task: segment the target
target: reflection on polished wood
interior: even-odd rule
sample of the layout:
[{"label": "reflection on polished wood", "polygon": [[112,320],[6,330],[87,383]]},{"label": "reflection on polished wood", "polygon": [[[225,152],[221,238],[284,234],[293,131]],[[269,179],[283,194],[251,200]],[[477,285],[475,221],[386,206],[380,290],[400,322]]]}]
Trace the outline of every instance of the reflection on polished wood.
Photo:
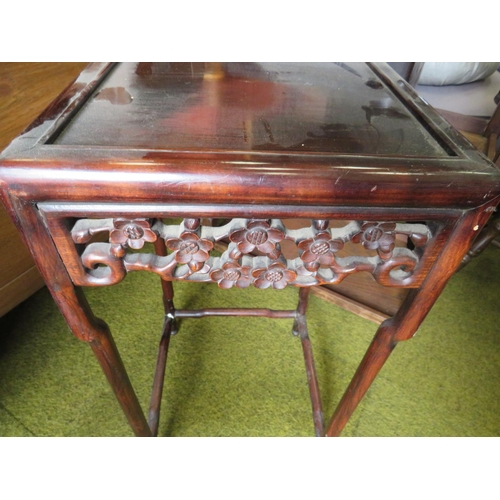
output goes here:
[{"label": "reflection on polished wood", "polygon": [[[432,137],[377,78],[375,73],[362,62],[328,66],[310,63],[299,66],[292,64],[218,63],[164,63],[148,66],[148,70],[133,63],[119,65],[95,92],[93,97],[57,140],[58,144],[73,145],[113,146],[201,151],[205,149],[282,152],[286,151],[307,152],[394,154],[420,155],[443,157],[448,155]],[[114,103],[112,116],[107,112]]]}]

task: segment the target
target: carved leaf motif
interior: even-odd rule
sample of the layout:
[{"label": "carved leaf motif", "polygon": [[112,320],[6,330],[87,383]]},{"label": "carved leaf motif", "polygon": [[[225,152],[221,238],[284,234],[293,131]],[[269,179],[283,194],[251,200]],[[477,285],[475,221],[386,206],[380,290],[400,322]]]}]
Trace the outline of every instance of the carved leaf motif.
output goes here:
[{"label": "carved leaf motif", "polygon": [[75,243],[82,244],[89,242],[94,235],[104,232],[108,232],[113,229],[113,219],[107,219],[93,220],[91,219],[79,219],[75,224],[71,231],[71,237]]}]

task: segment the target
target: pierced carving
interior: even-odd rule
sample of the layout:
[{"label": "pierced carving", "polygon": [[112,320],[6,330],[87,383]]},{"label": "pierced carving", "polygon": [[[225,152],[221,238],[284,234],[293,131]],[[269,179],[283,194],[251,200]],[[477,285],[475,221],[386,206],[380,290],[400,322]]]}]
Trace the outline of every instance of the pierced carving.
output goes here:
[{"label": "pierced carving", "polygon": [[315,272],[321,265],[329,266],[335,261],[334,254],[343,248],[344,242],[339,239],[332,240],[330,232],[324,231],[320,232],[312,238],[298,242],[298,248],[302,251],[301,258],[304,263],[304,267],[309,271]]},{"label": "pierced carving", "polygon": [[252,284],[253,280],[251,273],[252,268],[251,265],[241,265],[234,261],[230,261],[223,264],[221,268],[212,270],[210,273],[210,280],[217,282],[219,287],[225,289],[231,288],[235,285],[239,288],[246,288]]},{"label": "pierced carving", "polygon": [[239,229],[230,233],[229,238],[232,242],[236,243],[236,247],[231,254],[231,258],[236,259],[240,258],[244,254],[248,254],[256,250],[266,254],[273,260],[277,259],[282,254],[278,244],[283,240],[285,236],[284,232],[278,229],[270,227],[270,224],[266,221],[252,221],[247,224],[245,228]]},{"label": "pierced carving", "polygon": [[184,219],[184,225],[187,230],[193,231],[197,230],[200,226],[201,222],[200,219],[196,219],[192,218],[193,219]]},{"label": "pierced carving", "polygon": [[254,285],[258,288],[265,289],[271,287],[275,289],[282,289],[296,280],[297,274],[294,270],[287,269],[286,265],[280,262],[275,262],[267,267],[254,269],[251,274],[255,279]]},{"label": "pierced carving", "polygon": [[209,253],[213,247],[213,242],[199,237],[196,233],[190,232],[184,232],[177,238],[167,239],[166,244],[167,248],[174,251],[174,257],[176,261],[182,264],[187,264],[192,271],[195,272],[201,270],[204,264],[209,258]]},{"label": "pierced carving", "polygon": [[151,225],[149,219],[136,219],[132,220],[119,218],[113,220],[114,229],[109,233],[109,241],[114,244],[119,245],[137,250],[143,248],[145,242],[154,242],[157,238],[156,234],[151,229]]},{"label": "pierced carving", "polygon": [[396,223],[365,222],[362,226],[360,231],[351,238],[351,241],[355,243],[361,243],[367,250],[376,250],[382,259],[388,259],[392,257],[392,252],[395,246],[395,235]]},{"label": "pierced carving", "polygon": [[[256,287],[282,289],[289,285],[306,286],[340,283],[347,275],[363,271],[371,273],[379,283],[389,286],[410,286],[431,233],[427,225],[414,223],[374,222],[353,221],[340,228],[329,228],[328,220],[314,220],[309,227],[298,230],[288,230],[278,219],[232,219],[223,226],[215,227],[202,225],[200,219],[185,219],[181,225],[166,225],[159,219],[136,219],[117,218],[98,220],[78,220],[71,231],[72,241],[85,246],[80,258],[82,274],[78,280],[79,284],[104,285],[119,283],[130,271],[145,270],[156,273],[168,280],[211,281],[226,289],[234,287],[245,288],[252,284]],[[170,253],[165,256],[127,251],[142,249],[145,244],[158,240],[163,241]],[[285,240],[296,242],[300,256],[293,260],[286,260],[281,253],[280,243]],[[347,242],[360,245],[377,254],[370,256],[344,256]],[[210,254],[216,242],[224,239],[230,240],[228,248],[219,258]],[[414,246],[406,248],[396,246],[397,234],[407,235]],[[108,243],[90,243],[94,234],[108,232]],[[255,251],[265,255],[254,256]]]}]

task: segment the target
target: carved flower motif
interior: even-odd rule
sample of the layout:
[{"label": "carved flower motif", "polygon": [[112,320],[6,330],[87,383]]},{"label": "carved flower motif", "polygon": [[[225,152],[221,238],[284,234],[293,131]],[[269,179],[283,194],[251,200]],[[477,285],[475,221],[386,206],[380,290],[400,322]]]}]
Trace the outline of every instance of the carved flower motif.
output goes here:
[{"label": "carved flower motif", "polygon": [[221,269],[216,269],[210,272],[210,277],[212,280],[217,282],[219,287],[224,289],[228,289],[235,285],[239,288],[246,288],[252,283],[253,279],[250,275],[251,266],[241,266],[235,262],[226,262]]},{"label": "carved flower motif", "polygon": [[279,262],[271,264],[268,268],[255,269],[252,274],[256,279],[254,284],[258,288],[266,289],[272,286],[275,289],[281,289],[286,288],[287,284],[295,280],[297,276],[296,272],[291,270],[287,269],[285,265]]},{"label": "carved flower motif", "polygon": [[110,231],[109,240],[112,244],[127,246],[136,250],[143,248],[145,242],[154,242],[157,238],[156,234],[151,229],[151,225],[149,220],[144,218],[130,220],[128,219],[118,218],[113,220],[114,229]]},{"label": "carved flower motif", "polygon": [[270,258],[275,259],[279,257],[281,251],[275,246],[284,239],[284,233],[277,229],[271,228],[268,222],[264,221],[254,221],[247,224],[246,228],[240,229],[233,232],[229,235],[230,240],[237,244],[237,248],[239,254],[230,256],[237,259],[240,254],[248,254],[256,249],[261,252],[268,254]]},{"label": "carved flower motif", "polygon": [[396,223],[387,223],[365,222],[362,226],[360,231],[351,238],[351,241],[355,243],[361,243],[366,249],[373,250],[377,250],[379,254],[382,258],[390,258],[395,245],[395,235],[394,231],[396,227]]},{"label": "carved flower motif", "polygon": [[317,269],[321,265],[331,265],[334,261],[334,253],[343,248],[344,244],[341,240],[332,240],[329,232],[320,232],[313,238],[302,241],[297,245],[299,249],[303,251],[301,258],[305,265],[306,269],[313,270]]},{"label": "carved flower motif", "polygon": [[188,265],[192,271],[198,271],[203,267],[203,263],[209,258],[209,253],[213,246],[213,242],[206,239],[202,239],[195,233],[189,232],[185,232],[180,235],[180,238],[171,238],[166,241],[166,246],[171,250],[176,252],[174,257],[177,262]]}]

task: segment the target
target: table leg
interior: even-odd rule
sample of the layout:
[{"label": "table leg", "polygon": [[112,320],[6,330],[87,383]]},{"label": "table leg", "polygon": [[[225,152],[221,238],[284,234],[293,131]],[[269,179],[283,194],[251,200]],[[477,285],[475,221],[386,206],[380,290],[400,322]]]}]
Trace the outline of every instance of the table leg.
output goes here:
[{"label": "table leg", "polygon": [[94,316],[81,289],[74,286],[41,219],[37,209],[30,204],[17,199],[9,199],[5,196],[4,201],[9,211],[15,214],[14,218],[33,257],[46,283],[48,288],[73,334],[79,339],[89,344],[109,382],[122,409],[132,429],[137,436],[152,436],[143,412],[108,327],[106,323]]},{"label": "table leg", "polygon": [[300,337],[304,358],[310,394],[315,432],[318,437],[324,435],[324,419],[318,380],[315,367],[311,342],[308,333],[306,318],[306,313],[310,288],[301,288],[299,291],[299,303],[297,309],[297,315],[293,327],[293,334]]},{"label": "table leg", "polygon": [[[100,320],[95,320],[101,323],[100,329],[95,328],[90,334],[92,338],[88,342],[109,382],[133,432],[137,436],[144,437],[148,437],[152,435],[144,414],[130,381],[127,373],[113,339],[106,324]],[[80,325],[72,322],[66,317],[71,330],[78,337]],[[65,305],[56,300],[62,312]]]},{"label": "table leg", "polygon": [[454,273],[468,249],[476,233],[485,223],[488,218],[489,213],[483,210],[466,212],[456,225],[438,260],[427,276],[420,288],[411,290],[395,316],[383,322],[380,326],[364,357],[331,419],[326,431],[326,436],[339,436],[352,414],[398,342],[412,338],[434,304],[447,282]]},{"label": "table leg", "polygon": [[160,413],[162,395],[164,384],[167,358],[170,341],[172,334],[171,328],[174,320],[166,315],[162,334],[158,350],[158,354],[150,403],[148,418],[148,423],[152,433],[152,435],[156,437],[158,433]]},{"label": "table leg", "polygon": [[492,241],[500,235],[500,214],[490,220],[488,227],[484,228],[478,236],[472,245],[470,249],[464,257],[460,266],[459,270],[464,267],[475,257],[481,254]]},{"label": "table leg", "polygon": [[[162,288],[163,296],[164,309],[166,315],[173,315],[175,310],[174,306],[173,301],[174,296],[173,285],[171,281],[164,280],[160,278]],[[159,238],[154,242],[155,253],[160,256],[167,256],[167,250],[164,241]],[[176,332],[174,330],[173,334]]]},{"label": "table leg", "polygon": [[[174,294],[172,282],[164,280],[160,278],[162,287],[165,316],[164,324],[161,338],[158,350],[158,354],[148,415],[148,422],[153,436],[157,436],[158,432],[162,394],[163,390],[168,352],[171,336],[176,333],[175,326],[175,311],[173,303]],[[156,255],[165,256],[167,255],[166,247],[163,240],[159,239],[154,242]]]}]

